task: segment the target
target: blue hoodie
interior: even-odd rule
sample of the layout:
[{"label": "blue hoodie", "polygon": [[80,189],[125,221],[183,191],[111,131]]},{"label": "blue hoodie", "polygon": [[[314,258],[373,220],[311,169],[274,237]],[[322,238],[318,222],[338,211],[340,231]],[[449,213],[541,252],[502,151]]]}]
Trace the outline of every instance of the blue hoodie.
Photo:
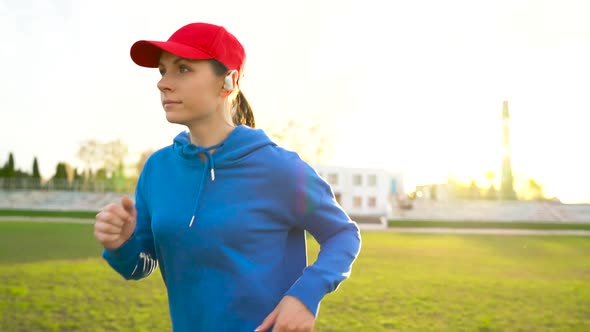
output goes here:
[{"label": "blue hoodie", "polygon": [[[189,134],[185,132],[179,134],[171,145],[156,152],[148,159],[140,176],[136,190],[137,225],[133,236],[117,250],[104,250],[103,256],[113,269],[127,279],[139,279],[149,276],[158,264],[168,292],[169,308],[174,331],[253,331],[287,294],[298,298],[316,316],[321,299],[350,275],[352,264],[360,251],[360,230],[336,202],[330,186],[306,163],[295,153],[279,147],[260,129],[238,126],[214,151],[191,144]],[[315,263],[307,267],[305,229],[320,243],[320,253]],[[205,155],[204,162],[198,154]]]}]

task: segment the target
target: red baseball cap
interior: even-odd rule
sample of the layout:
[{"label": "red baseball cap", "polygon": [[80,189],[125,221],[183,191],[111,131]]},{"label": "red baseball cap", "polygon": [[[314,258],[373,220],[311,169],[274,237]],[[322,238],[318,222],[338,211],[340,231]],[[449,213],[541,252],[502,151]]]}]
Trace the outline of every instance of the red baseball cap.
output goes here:
[{"label": "red baseball cap", "polygon": [[131,48],[130,53],[132,59],[137,65],[150,68],[157,68],[159,65],[159,60],[162,50],[182,58],[197,60],[215,59],[223,64],[230,70],[238,70],[240,77],[243,73],[243,69],[245,64],[245,51],[238,39],[221,26],[205,23],[192,23],[184,26],[177,30],[166,42],[160,41],[141,40],[134,43]]}]

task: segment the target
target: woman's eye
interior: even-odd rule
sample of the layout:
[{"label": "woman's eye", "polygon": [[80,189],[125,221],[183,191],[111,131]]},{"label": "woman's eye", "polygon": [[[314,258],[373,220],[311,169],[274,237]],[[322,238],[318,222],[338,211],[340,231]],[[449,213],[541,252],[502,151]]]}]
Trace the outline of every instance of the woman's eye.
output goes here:
[{"label": "woman's eye", "polygon": [[188,67],[184,65],[180,65],[179,67],[179,71],[180,73],[184,73],[189,72],[189,68]]},{"label": "woman's eye", "polygon": [[162,77],[163,76],[164,76],[166,72],[164,69],[159,69],[159,71]]}]

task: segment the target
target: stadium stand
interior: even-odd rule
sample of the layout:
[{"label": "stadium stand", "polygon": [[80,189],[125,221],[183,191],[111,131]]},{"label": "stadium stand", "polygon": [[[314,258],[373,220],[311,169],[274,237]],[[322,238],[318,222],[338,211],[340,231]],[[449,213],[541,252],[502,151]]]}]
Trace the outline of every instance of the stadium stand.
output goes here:
[{"label": "stadium stand", "polygon": [[[0,208],[5,209],[51,210],[64,211],[97,211],[106,205],[112,202],[119,202],[124,193],[103,192],[105,193],[86,192],[52,191],[18,190],[16,191],[0,191]],[[133,200],[133,195],[128,194]]]},{"label": "stadium stand", "polygon": [[393,209],[391,218],[401,220],[432,220],[467,221],[507,221],[560,222],[590,222],[590,205],[584,204],[563,204],[558,202],[540,201],[501,201],[479,200],[451,200],[443,201],[415,200],[411,209]]},{"label": "stadium stand", "polygon": [[[562,204],[557,202],[511,201],[469,200],[448,200],[444,201],[416,200],[410,209],[393,208],[387,219],[406,220],[490,221],[576,222],[590,222],[590,205],[581,204],[577,205]],[[30,190],[18,190],[10,191],[0,190],[0,209],[54,210],[61,211],[97,211],[111,202],[119,202],[123,195],[127,195],[133,199],[133,193],[56,191]],[[356,221],[371,228],[387,227],[382,215],[369,217],[365,216],[350,216]]]}]

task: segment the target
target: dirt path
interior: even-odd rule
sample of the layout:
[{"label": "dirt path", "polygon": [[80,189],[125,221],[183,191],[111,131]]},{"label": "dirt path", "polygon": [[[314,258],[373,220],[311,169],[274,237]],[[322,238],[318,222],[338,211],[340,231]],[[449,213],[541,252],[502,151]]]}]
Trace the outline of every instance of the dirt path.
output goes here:
[{"label": "dirt path", "polygon": [[[422,228],[418,227],[394,227],[385,229],[365,229],[362,231],[379,231],[399,233],[432,234],[470,234],[493,235],[536,235],[559,236],[590,236],[590,230],[545,230],[523,229],[505,229],[491,228],[487,229],[465,228],[448,228],[426,227]],[[40,222],[80,223],[85,224],[90,224],[94,223],[94,219],[82,218],[44,217],[34,217],[0,216],[0,222],[5,221]]]},{"label": "dirt path", "polygon": [[94,224],[94,219],[84,218],[76,218],[54,217],[34,217],[12,216],[0,216],[0,222],[11,221],[34,222],[47,222],[70,223]]},{"label": "dirt path", "polygon": [[484,229],[452,228],[433,228],[435,227],[419,228],[400,227],[398,228],[390,228],[382,230],[385,231],[400,233],[411,233],[434,234],[473,234],[496,235],[544,235],[565,236],[563,235],[572,236],[590,236],[590,230],[545,230],[523,229],[498,229],[496,228]]}]

